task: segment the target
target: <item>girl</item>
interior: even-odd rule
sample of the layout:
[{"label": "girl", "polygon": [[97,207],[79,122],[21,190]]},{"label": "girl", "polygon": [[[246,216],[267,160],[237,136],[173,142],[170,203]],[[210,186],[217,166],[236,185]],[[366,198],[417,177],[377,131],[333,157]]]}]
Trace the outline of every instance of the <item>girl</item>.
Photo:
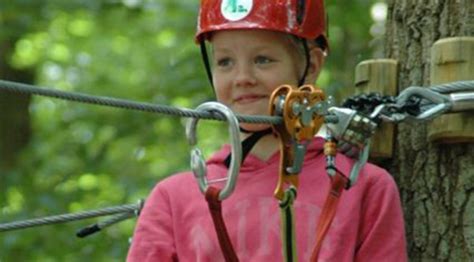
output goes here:
[{"label": "girl", "polygon": [[[323,0],[298,0],[246,1],[201,0],[196,40],[203,47],[206,40],[212,45],[212,58],[209,63],[205,48],[202,48],[205,63],[218,100],[229,107],[237,114],[268,115],[269,99],[274,89],[283,84],[298,85],[315,83],[323,63],[327,47]],[[361,170],[357,184],[342,195],[334,220],[323,243],[318,261],[406,261],[406,252],[402,211],[396,184],[386,170],[367,163]],[[127,261],[224,261],[207,204],[190,171],[171,176],[157,184],[148,198],[139,217]],[[252,141],[257,141],[243,162],[235,190],[232,195],[223,202],[223,215],[232,244],[240,261],[283,261],[278,204],[273,196],[279,165],[278,138],[268,133],[268,125],[242,124],[242,138],[248,146],[252,146]],[[325,167],[325,158],[322,152],[323,140],[316,136],[308,146],[299,180],[298,197],[295,202],[296,245],[298,256],[302,261],[309,261],[315,241],[316,224],[330,186]],[[226,177],[227,168],[224,162],[230,151],[229,146],[225,146],[207,161],[207,172],[210,179]],[[337,168],[348,175],[355,161],[338,154],[336,160]]]}]

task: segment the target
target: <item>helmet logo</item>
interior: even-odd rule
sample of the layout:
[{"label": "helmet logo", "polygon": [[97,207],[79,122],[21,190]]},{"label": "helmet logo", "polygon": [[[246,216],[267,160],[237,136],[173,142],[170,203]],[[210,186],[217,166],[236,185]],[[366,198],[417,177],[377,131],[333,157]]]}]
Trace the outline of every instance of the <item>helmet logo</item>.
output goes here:
[{"label": "helmet logo", "polygon": [[222,0],[221,5],[221,12],[222,14],[227,20],[234,21],[240,20],[246,17],[250,12],[252,8],[253,4],[253,0]]}]

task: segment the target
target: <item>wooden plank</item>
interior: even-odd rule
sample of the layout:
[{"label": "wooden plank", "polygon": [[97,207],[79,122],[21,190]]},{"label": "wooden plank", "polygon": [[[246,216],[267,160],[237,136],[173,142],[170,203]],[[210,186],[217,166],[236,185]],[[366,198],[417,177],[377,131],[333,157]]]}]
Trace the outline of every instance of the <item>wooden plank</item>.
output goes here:
[{"label": "wooden plank", "polygon": [[[355,78],[356,94],[365,93],[376,92],[381,94],[394,96],[397,92],[397,78],[398,64],[396,60],[390,59],[376,59],[372,60],[367,60],[362,62],[357,65],[355,73]],[[387,123],[382,123],[372,138],[372,142],[370,152],[370,158],[379,160],[392,157],[394,136],[394,128],[393,124]]]},{"label": "wooden plank", "polygon": [[[433,44],[432,50],[431,71],[431,84],[433,85],[465,80],[474,80],[474,37],[453,37],[439,40]],[[455,143],[461,143],[474,142],[474,114],[470,112],[459,113],[443,115],[433,120],[428,127],[428,137],[430,141],[446,144]]]}]

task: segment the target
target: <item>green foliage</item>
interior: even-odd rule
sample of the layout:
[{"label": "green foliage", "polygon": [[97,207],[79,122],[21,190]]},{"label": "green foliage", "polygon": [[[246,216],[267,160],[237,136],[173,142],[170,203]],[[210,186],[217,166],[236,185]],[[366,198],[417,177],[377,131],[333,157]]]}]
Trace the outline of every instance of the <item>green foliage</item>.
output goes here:
[{"label": "green foliage", "polygon": [[[9,59],[11,66],[36,70],[37,84],[59,89],[192,108],[213,96],[201,65],[198,50],[193,41],[198,1],[152,0],[106,1],[14,0],[0,3],[0,25],[7,30],[1,30],[0,40],[15,39],[15,52]],[[146,196],[157,181],[178,171],[188,169],[189,148],[185,138],[183,120],[167,116],[114,109],[35,97],[30,107],[33,135],[30,144],[21,156],[17,168],[1,175],[5,177],[5,192],[0,192],[0,222],[10,221],[133,203]],[[77,239],[74,234],[77,229],[98,221],[91,219],[85,221],[0,233],[0,261],[81,261],[85,258],[91,261],[111,261],[124,260],[134,225],[134,219],[118,224],[85,239]],[[372,1],[361,0],[329,5],[331,50],[327,67],[322,74],[320,85],[334,89],[350,86],[354,64],[369,55],[367,43],[370,39],[367,29],[370,25],[369,8]],[[206,121],[200,123],[200,145],[208,156],[227,140],[224,124]]]}]

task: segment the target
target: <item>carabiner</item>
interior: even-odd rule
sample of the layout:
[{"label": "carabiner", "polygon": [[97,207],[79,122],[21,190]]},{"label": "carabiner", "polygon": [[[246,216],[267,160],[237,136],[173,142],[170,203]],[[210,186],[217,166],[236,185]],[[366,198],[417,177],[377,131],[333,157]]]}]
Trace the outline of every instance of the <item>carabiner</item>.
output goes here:
[{"label": "carabiner", "polygon": [[[324,147],[324,153],[326,157],[326,169],[328,174],[332,179],[336,176],[337,169],[335,165],[335,162],[337,151],[338,146],[336,141],[331,133],[331,130],[328,130],[328,134],[327,134],[325,139],[326,141]],[[367,139],[362,149],[357,153],[357,157],[356,161],[352,167],[350,173],[348,177],[348,181],[346,185],[346,190],[356,184],[361,168],[366,164],[368,159],[370,146],[370,139]],[[352,147],[351,151],[355,146],[351,145],[343,144]]]},{"label": "carabiner", "polygon": [[186,135],[189,143],[193,148],[191,151],[191,168],[198,183],[200,190],[203,194],[207,191],[209,184],[227,180],[226,184],[219,194],[219,200],[223,200],[230,196],[235,187],[241,165],[242,151],[239,133],[239,123],[234,113],[226,106],[217,102],[207,102],[198,106],[195,110],[217,112],[225,116],[229,125],[228,126],[228,130],[230,134],[231,150],[232,158],[226,179],[207,180],[207,169],[205,161],[200,149],[197,146],[196,130],[198,119],[196,118],[192,118],[187,122],[186,129]]},{"label": "carabiner", "polygon": [[284,124],[276,125],[272,126],[273,130],[277,133],[280,139],[280,149],[281,155],[279,177],[277,187],[274,192],[274,196],[281,201],[284,197],[284,185],[298,187],[298,175],[301,169],[307,145],[323,124],[324,120],[323,115],[319,114],[321,107],[320,103],[324,101],[324,94],[321,90],[309,85],[305,85],[299,88],[294,87],[290,85],[282,85],[273,91],[270,101],[270,115],[281,115],[284,120]]}]

